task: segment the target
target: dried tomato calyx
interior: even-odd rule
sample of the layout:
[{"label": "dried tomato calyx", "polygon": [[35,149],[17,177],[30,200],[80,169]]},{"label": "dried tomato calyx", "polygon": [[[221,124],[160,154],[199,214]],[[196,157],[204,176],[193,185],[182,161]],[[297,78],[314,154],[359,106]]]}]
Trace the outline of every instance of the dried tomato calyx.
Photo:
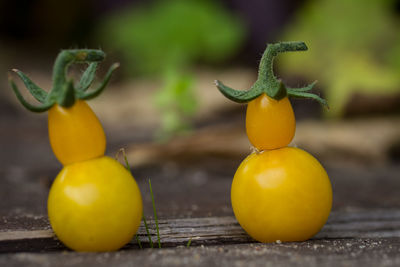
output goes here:
[{"label": "dried tomato calyx", "polygon": [[280,42],[273,44],[268,44],[266,49],[264,52],[260,62],[258,76],[257,80],[249,90],[236,90],[229,87],[217,80],[215,84],[222,94],[232,101],[240,103],[246,103],[258,97],[263,93],[274,99],[279,100],[287,96],[299,98],[311,98],[317,101],[324,106],[327,106],[327,102],[319,96],[313,93],[309,92],[316,83],[316,81],[304,87],[298,88],[291,88],[286,86],[280,79],[276,78],[273,72],[273,60],[279,53],[293,51],[306,51],[308,48],[304,42]]},{"label": "dried tomato calyx", "polygon": [[[62,50],[57,57],[53,69],[53,86],[51,90],[47,92],[31,81],[29,77],[22,72],[16,69],[11,70],[16,73],[34,98],[42,104],[40,105],[33,105],[26,101],[20,92],[17,86],[9,74],[9,82],[18,99],[24,107],[33,112],[43,112],[48,110],[56,103],[64,107],[69,107],[73,105],[76,99],[88,100],[97,96],[102,92],[108,83],[114,70],[119,67],[119,63],[114,63],[109,69],[104,79],[96,89],[87,91],[94,79],[98,64],[98,63],[105,59],[105,54],[102,50],[86,49],[75,49],[71,50]],[[74,63],[88,63],[89,65],[83,74],[78,84],[75,87],[73,80],[66,77],[68,67]]]}]

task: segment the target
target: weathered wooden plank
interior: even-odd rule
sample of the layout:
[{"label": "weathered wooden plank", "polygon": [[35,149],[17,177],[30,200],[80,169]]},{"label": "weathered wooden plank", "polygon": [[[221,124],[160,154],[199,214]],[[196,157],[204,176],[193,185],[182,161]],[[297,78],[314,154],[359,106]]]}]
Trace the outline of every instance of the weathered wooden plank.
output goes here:
[{"label": "weathered wooden plank", "polygon": [[34,230],[26,231],[28,230],[12,231],[8,231],[0,232],[0,242],[3,241],[8,241],[26,239],[30,239],[49,238],[53,238],[54,234],[52,230],[47,229],[45,230]]},{"label": "weathered wooden plank", "polygon": [[[244,231],[237,222],[234,217],[209,217],[205,218],[195,218],[179,219],[159,220],[159,227],[161,240],[163,247],[172,247],[186,244],[190,239],[193,246],[194,245],[245,243],[255,242]],[[400,210],[392,210],[388,211],[376,210],[374,211],[353,212],[343,213],[337,212],[332,214],[330,219],[321,232],[312,239],[359,238],[400,237]],[[57,242],[56,238],[51,230],[47,229],[30,231],[29,230],[7,231],[0,232],[0,252],[23,251],[30,250],[30,243],[33,250],[43,250],[46,246],[40,247],[36,243],[46,244],[46,239],[48,244],[47,248],[56,249],[64,249],[61,243]],[[138,231],[138,237],[144,246],[149,246],[149,243],[144,226],[142,224]],[[154,243],[157,239],[154,221],[149,221],[151,237]],[[132,247],[137,246],[135,238],[127,247]]]}]

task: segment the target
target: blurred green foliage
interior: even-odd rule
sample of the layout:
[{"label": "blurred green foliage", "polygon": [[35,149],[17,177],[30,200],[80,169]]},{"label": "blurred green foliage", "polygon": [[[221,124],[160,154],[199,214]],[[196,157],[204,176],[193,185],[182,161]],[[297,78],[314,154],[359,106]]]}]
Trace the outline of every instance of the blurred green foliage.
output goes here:
[{"label": "blurred green foliage", "polygon": [[171,0],[165,1],[159,0],[150,6],[134,7],[121,11],[110,17],[104,28],[104,41],[117,50],[122,52],[126,57],[129,70],[134,70],[141,73],[158,73],[177,65],[190,64],[199,60],[209,63],[218,62],[225,59],[235,53],[243,40],[244,28],[242,23],[220,5],[218,1],[204,0]]},{"label": "blurred green foliage", "polygon": [[155,97],[155,103],[156,105],[162,113],[161,120],[161,129],[157,134],[157,139],[162,140],[168,138],[175,133],[184,132],[191,128],[190,120],[193,114],[195,114],[197,107],[197,103],[193,88],[194,84],[194,78],[190,75],[185,75],[172,70],[166,73],[164,88]]},{"label": "blurred green foliage", "polygon": [[309,52],[305,53],[288,54],[280,56],[282,72],[301,75],[309,79],[318,79],[325,90],[325,95],[331,108],[325,115],[336,117],[343,115],[344,109],[350,98],[356,93],[377,95],[386,94],[392,94],[400,91],[400,19],[394,11],[394,0],[319,0],[317,1],[310,1],[300,10],[295,19],[288,27],[282,37],[286,40],[301,40],[306,42],[309,47]]},{"label": "blurred green foliage", "polygon": [[128,8],[110,17],[102,28],[101,35],[105,45],[121,52],[125,59],[124,64],[129,75],[154,75],[163,78],[165,86],[156,97],[156,103],[161,112],[162,120],[162,135],[168,135],[188,128],[188,119],[195,113],[196,101],[193,90],[195,84],[189,69],[197,62],[212,64],[225,60],[237,52],[244,40],[245,31],[242,22],[222,6],[218,1],[206,0],[174,0],[164,1],[160,0],[150,5]]}]

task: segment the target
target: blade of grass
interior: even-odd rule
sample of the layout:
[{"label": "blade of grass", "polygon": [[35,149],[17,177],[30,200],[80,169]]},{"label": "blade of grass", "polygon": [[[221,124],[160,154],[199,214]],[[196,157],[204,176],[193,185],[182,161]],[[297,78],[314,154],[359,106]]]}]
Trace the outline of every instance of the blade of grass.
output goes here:
[{"label": "blade of grass", "polygon": [[[146,231],[149,241],[150,247],[153,248],[154,246],[150,235],[148,226],[146,220],[144,216],[144,214],[142,214],[142,219],[144,223]],[[125,166],[128,171],[132,171],[130,170],[130,166],[126,156],[125,149],[123,148],[121,148],[118,152],[116,156],[117,159],[120,152],[121,152],[123,156],[125,162]],[[136,234],[135,236],[137,241],[140,248],[142,249],[142,245],[140,240]]]},{"label": "blade of grass", "polygon": [[191,237],[187,243],[186,247],[189,248],[191,244],[192,240],[192,239]]},{"label": "blade of grass", "polygon": [[156,210],[154,197],[152,189],[151,181],[149,178],[149,185],[150,191],[152,202],[154,215],[156,226],[157,233],[157,237],[158,247],[161,248],[161,243],[160,239],[159,228],[157,214]]},{"label": "blade of grass", "polygon": [[120,152],[121,153],[122,153],[125,164],[125,168],[129,171],[130,171],[130,166],[128,161],[127,158],[125,151],[125,149],[124,148],[120,148],[115,157],[117,161],[119,157]]},{"label": "blade of grass", "polygon": [[138,236],[136,234],[135,237],[140,249],[142,249],[143,248],[140,240]]},{"label": "blade of grass", "polygon": [[151,239],[150,231],[149,230],[149,226],[147,225],[146,218],[145,218],[143,213],[143,219],[142,217],[143,221],[145,230],[146,228],[147,237],[149,238],[150,248],[154,248],[154,245],[152,240]]}]

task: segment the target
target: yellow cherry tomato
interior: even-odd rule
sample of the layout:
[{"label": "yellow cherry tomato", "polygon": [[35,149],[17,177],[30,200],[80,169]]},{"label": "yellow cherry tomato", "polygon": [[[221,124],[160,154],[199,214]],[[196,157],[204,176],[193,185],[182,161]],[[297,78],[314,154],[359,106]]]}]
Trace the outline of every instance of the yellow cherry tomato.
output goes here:
[{"label": "yellow cherry tomato", "polygon": [[66,108],[56,104],[49,110],[48,119],[48,126],[50,143],[54,153],[60,162],[65,165],[90,159],[103,156],[106,148],[106,138],[102,127],[97,117],[85,101],[77,100],[72,107]]},{"label": "yellow cherry tomato", "polygon": [[247,135],[251,143],[259,150],[267,150],[279,148],[287,146],[293,138],[295,133],[295,116],[289,99],[286,97],[280,100],[275,100],[263,93],[263,94],[248,103],[246,117],[246,127]]},{"label": "yellow cherry tomato", "polygon": [[142,215],[142,200],[138,186],[128,170],[115,160],[106,156],[85,161],[79,162],[64,167],[55,180],[51,188],[48,199],[48,213],[51,226],[59,239],[70,248],[77,251],[110,251],[119,249],[131,240],[139,227]]},{"label": "yellow cherry tomato", "polygon": [[239,223],[249,235],[260,242],[289,241],[302,241],[311,238],[321,229],[327,220],[331,209],[332,201],[332,191],[330,181],[326,172],[319,162],[307,152],[296,148],[286,147],[279,149],[250,154],[242,163],[235,174],[231,190],[231,200],[234,213]]}]

